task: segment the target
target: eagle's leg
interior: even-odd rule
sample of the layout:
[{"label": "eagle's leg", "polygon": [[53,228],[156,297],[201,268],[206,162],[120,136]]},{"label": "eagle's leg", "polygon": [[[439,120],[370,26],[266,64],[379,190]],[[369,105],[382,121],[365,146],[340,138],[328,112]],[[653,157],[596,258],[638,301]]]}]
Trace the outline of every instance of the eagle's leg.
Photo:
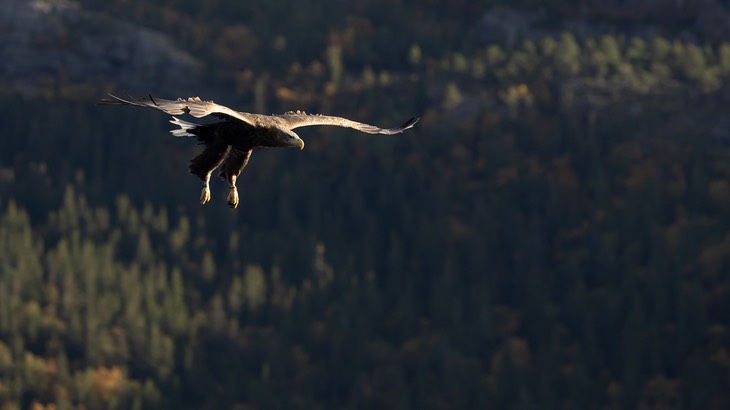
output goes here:
[{"label": "eagle's leg", "polygon": [[209,184],[211,174],[223,161],[230,150],[230,146],[219,140],[205,143],[206,147],[203,152],[191,160],[189,167],[189,172],[199,178],[203,181],[203,187],[200,196],[200,203],[205,204],[211,200],[211,194]]},{"label": "eagle's leg", "polygon": [[208,172],[204,180],[204,184],[201,193],[200,198],[200,202],[201,204],[205,204],[209,202],[211,198],[211,192],[209,186],[210,174],[212,173]]},{"label": "eagle's leg", "polygon": [[227,181],[229,184],[229,192],[227,200],[228,205],[232,208],[236,208],[239,202],[239,198],[237,190],[236,183],[237,175],[228,175]]},{"label": "eagle's leg", "polygon": [[240,149],[236,148],[231,150],[230,154],[227,157],[218,175],[229,184],[229,193],[227,201],[229,207],[236,208],[239,202],[239,198],[236,183],[237,178],[246,166],[252,153],[251,149],[243,151]]}]

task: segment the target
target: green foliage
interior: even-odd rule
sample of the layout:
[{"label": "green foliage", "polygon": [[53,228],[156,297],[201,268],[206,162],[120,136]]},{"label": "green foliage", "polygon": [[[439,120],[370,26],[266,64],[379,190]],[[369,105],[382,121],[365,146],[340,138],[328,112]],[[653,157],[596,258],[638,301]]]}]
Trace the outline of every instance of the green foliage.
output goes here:
[{"label": "green foliage", "polygon": [[581,51],[575,38],[571,33],[565,32],[562,34],[554,55],[556,65],[559,71],[564,73],[567,75],[576,75],[580,70],[580,61]]}]

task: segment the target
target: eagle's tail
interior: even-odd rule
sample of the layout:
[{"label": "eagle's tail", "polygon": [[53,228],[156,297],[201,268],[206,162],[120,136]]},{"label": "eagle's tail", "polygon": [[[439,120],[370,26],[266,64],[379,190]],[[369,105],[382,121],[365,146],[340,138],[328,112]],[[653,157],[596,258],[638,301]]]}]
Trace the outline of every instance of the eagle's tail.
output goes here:
[{"label": "eagle's tail", "polygon": [[182,137],[186,136],[191,137],[195,137],[198,136],[190,132],[194,129],[200,125],[198,124],[191,123],[179,119],[173,116],[171,121],[169,122],[180,127],[179,129],[174,129],[169,132],[176,137]]}]

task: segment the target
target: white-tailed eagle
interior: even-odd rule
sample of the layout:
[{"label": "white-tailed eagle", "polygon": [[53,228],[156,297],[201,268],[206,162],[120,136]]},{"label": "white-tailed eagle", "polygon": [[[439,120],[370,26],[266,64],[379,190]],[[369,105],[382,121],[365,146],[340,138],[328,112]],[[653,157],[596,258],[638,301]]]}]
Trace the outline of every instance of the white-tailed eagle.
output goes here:
[{"label": "white-tailed eagle", "polygon": [[[342,117],[309,114],[299,111],[292,111],[277,115],[267,115],[239,112],[210,101],[204,101],[197,97],[173,100],[158,99],[152,97],[139,99],[133,98],[123,99],[110,94],[113,99],[101,99],[98,104],[130,105],[157,109],[173,116],[170,122],[179,127],[170,132],[176,137],[195,137],[205,148],[202,153],[190,161],[189,172],[199,177],[204,183],[200,198],[201,205],[209,202],[211,197],[209,183],[211,173],[222,164],[218,175],[229,184],[228,206],[235,208],[239,203],[236,180],[246,166],[254,149],[270,147],[291,147],[304,148],[304,143],[292,129],[307,126],[326,125],[350,128],[366,133],[392,135],[413,127],[419,118],[411,118],[399,128],[383,128],[350,120]],[[211,116],[218,117],[221,121],[208,124],[197,124],[181,120],[174,116],[188,114],[196,118]]]}]

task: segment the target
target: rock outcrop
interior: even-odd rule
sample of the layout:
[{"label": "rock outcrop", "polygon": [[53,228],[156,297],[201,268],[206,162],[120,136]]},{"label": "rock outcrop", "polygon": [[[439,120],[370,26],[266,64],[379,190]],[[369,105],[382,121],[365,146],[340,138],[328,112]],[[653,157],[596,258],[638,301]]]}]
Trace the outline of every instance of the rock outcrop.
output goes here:
[{"label": "rock outcrop", "polygon": [[176,87],[188,88],[184,85],[193,83],[202,71],[203,63],[174,45],[173,41],[164,34],[82,9],[77,3],[66,0],[4,0],[0,6],[0,90],[20,94],[27,97],[39,96],[68,87],[115,88],[133,91],[155,91]]}]

